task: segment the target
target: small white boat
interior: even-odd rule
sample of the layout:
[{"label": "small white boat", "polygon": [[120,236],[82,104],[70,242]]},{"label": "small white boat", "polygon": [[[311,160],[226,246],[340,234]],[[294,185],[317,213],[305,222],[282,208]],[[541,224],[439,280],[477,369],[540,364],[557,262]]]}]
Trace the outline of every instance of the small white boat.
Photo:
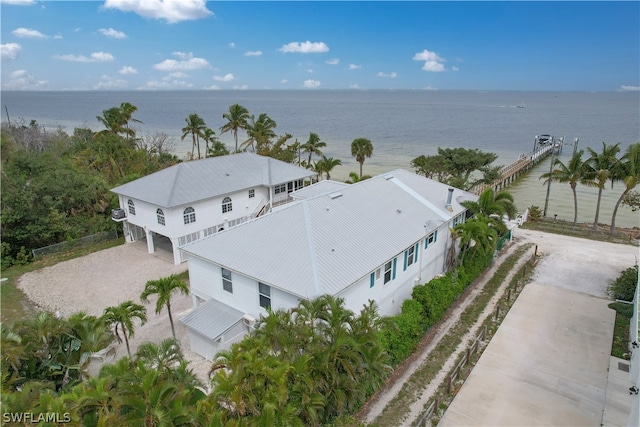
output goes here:
[{"label": "small white boat", "polygon": [[521,104],[516,106],[518,108],[526,108],[526,106],[524,102],[522,103]]}]

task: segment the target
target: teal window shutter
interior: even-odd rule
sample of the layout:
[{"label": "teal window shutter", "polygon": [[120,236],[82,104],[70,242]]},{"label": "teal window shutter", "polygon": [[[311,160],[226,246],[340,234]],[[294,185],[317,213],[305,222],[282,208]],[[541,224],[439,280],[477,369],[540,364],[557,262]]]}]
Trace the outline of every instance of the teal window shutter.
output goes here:
[{"label": "teal window shutter", "polygon": [[375,272],[372,272],[370,275],[370,288],[372,288],[374,287],[375,279]]},{"label": "teal window shutter", "polygon": [[408,251],[405,251],[404,254],[404,262],[403,271],[406,271],[408,260]]},{"label": "teal window shutter", "polygon": [[418,261],[418,257],[419,243],[417,243],[415,244],[414,257],[414,262],[416,262]]},{"label": "teal window shutter", "polygon": [[438,231],[436,230],[435,229],[434,236],[434,244],[437,240],[437,235]]},{"label": "teal window shutter", "polygon": [[397,261],[397,257],[393,259],[392,275],[392,279],[395,279],[396,275],[396,269]]},{"label": "teal window shutter", "polygon": [[425,243],[424,248],[427,249],[428,247],[428,235],[425,239]]}]

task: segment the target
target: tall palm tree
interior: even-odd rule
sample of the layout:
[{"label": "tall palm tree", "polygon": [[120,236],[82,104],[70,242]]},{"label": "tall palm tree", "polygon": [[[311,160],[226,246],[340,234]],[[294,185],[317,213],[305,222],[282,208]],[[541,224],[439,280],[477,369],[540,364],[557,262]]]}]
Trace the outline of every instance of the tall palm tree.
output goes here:
[{"label": "tall palm tree", "polygon": [[120,331],[123,335],[129,357],[131,357],[129,342],[129,337],[134,337],[134,320],[138,318],[143,325],[147,320],[146,310],[144,306],[137,304],[130,300],[128,300],[117,306],[108,307],[105,309],[102,317],[106,322],[114,327],[114,332],[119,341],[122,342],[122,338],[120,336]]},{"label": "tall palm tree", "polygon": [[325,147],[326,143],[322,141],[316,133],[310,132],[310,135],[308,141],[300,146],[303,152],[309,153],[308,161],[307,163],[307,167],[311,167],[311,160],[313,153],[320,156],[323,154],[321,148]]},{"label": "tall palm tree", "polygon": [[612,145],[607,145],[604,141],[602,144],[602,151],[599,153],[589,147],[587,149],[591,157],[585,162],[587,166],[586,177],[593,182],[591,183],[598,188],[598,192],[596,210],[594,221],[592,229],[597,231],[602,192],[607,181],[613,177],[613,172],[617,162],[618,162],[617,155],[619,151],[619,143]]},{"label": "tall palm tree", "polygon": [[623,182],[625,186],[625,188],[616,203],[613,211],[610,230],[610,235],[615,235],[615,220],[620,203],[623,201],[627,194],[640,184],[640,143],[636,143],[629,146],[626,152],[620,160],[619,167],[614,171],[615,178]]},{"label": "tall palm tree", "polygon": [[326,174],[326,179],[329,180],[331,179],[330,174],[333,168],[342,164],[340,159],[336,159],[323,155],[321,159],[317,163],[316,161],[315,171],[322,175],[322,173]]},{"label": "tall palm tree", "polygon": [[235,141],[235,151],[238,152],[238,138],[237,133],[239,129],[245,130],[248,129],[249,125],[248,121],[250,117],[248,110],[244,107],[238,104],[234,104],[229,107],[229,111],[223,114],[222,117],[227,120],[227,123],[220,127],[221,134],[232,130]]},{"label": "tall palm tree", "polygon": [[258,152],[263,147],[268,146],[271,140],[277,136],[274,130],[277,126],[276,122],[265,113],[261,113],[256,121],[252,115],[250,118],[250,123],[247,130],[248,139],[241,144],[240,148],[246,148],[251,146],[253,152],[257,151],[254,143],[258,148]]},{"label": "tall palm tree", "polygon": [[481,193],[477,201],[463,201],[461,204],[465,207],[470,210],[472,214],[480,214],[489,217],[495,215],[502,219],[502,216],[507,215],[511,219],[516,215],[517,211],[512,194],[504,190],[496,192],[490,186]]},{"label": "tall palm tree", "polygon": [[124,121],[124,126],[126,135],[128,140],[131,137],[135,137],[135,131],[128,126],[130,121],[137,123],[141,123],[143,122],[132,117],[135,112],[137,111],[137,107],[132,104],[128,102],[122,102],[119,107]]},{"label": "tall palm tree", "polygon": [[369,139],[365,138],[357,138],[352,141],[351,147],[351,153],[356,159],[360,165],[360,177],[362,177],[362,170],[365,157],[371,157],[373,152],[373,147],[372,143]]},{"label": "tall palm tree", "polygon": [[213,146],[217,140],[216,136],[215,131],[207,127],[203,131],[203,138],[205,141],[205,158],[209,157],[208,156],[209,150],[209,143],[212,143]]},{"label": "tall palm tree", "polygon": [[114,107],[107,109],[103,110],[103,116],[96,116],[96,119],[105,126],[105,129],[96,133],[96,135],[106,134],[105,133],[117,135],[121,133],[125,133],[125,119],[122,110],[118,107]]},{"label": "tall palm tree", "polygon": [[195,157],[194,156],[194,150],[197,144],[198,155],[198,159],[201,159],[200,150],[199,138],[204,136],[204,132],[206,128],[206,124],[204,120],[196,113],[192,113],[185,120],[187,124],[184,128],[182,128],[183,135],[181,136],[181,140],[184,140],[187,135],[191,134],[193,143],[192,144],[191,158]]},{"label": "tall palm tree", "polygon": [[545,179],[544,183],[547,184],[550,182],[569,183],[571,189],[573,194],[574,204],[574,216],[573,225],[577,224],[578,208],[577,195],[576,188],[578,183],[587,185],[591,185],[591,181],[585,179],[585,168],[582,156],[584,152],[582,149],[573,154],[569,162],[565,165],[559,158],[554,161],[555,170],[542,174],[540,178]]},{"label": "tall palm tree", "polygon": [[155,313],[158,314],[162,311],[162,308],[166,306],[168,312],[173,338],[176,339],[174,324],[171,311],[171,297],[173,293],[178,292],[186,296],[189,294],[189,288],[187,284],[176,275],[172,274],[170,276],[156,280],[152,280],[147,282],[143,291],[140,296],[141,301],[148,303],[150,295],[157,295],[157,299],[155,309]]},{"label": "tall palm tree", "polygon": [[495,223],[489,218],[479,213],[478,215],[461,224],[458,224],[454,229],[454,236],[460,239],[460,264],[463,264],[467,253],[471,253],[471,259],[477,253],[491,253],[496,249],[498,240],[498,230],[494,227]]}]

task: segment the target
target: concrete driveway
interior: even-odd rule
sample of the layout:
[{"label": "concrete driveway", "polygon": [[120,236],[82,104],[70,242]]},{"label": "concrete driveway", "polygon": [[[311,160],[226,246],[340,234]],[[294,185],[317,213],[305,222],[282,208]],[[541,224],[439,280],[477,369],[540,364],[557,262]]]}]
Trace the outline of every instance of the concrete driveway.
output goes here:
[{"label": "concrete driveway", "polygon": [[[631,402],[624,380],[616,383],[615,387],[610,385],[611,346],[615,313],[606,306],[611,302],[605,298],[608,285],[621,271],[634,265],[638,255],[638,247],[606,243],[517,229],[514,237],[538,244],[538,253],[543,256],[537,267],[534,282],[526,286],[440,422],[439,426],[580,426],[625,425]],[[615,408],[608,404],[607,393],[616,393]]]}]

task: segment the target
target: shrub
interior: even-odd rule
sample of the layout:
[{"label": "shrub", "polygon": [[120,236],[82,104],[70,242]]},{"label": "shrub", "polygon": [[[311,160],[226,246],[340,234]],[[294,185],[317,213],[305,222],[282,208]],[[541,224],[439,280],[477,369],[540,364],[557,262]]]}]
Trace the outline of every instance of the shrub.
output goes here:
[{"label": "shrub", "polygon": [[533,205],[529,207],[528,221],[534,222],[539,221],[542,217],[542,212],[538,206]]},{"label": "shrub", "polygon": [[609,287],[608,291],[610,298],[628,301],[632,301],[634,296],[636,287],[638,282],[638,268],[637,265],[623,271],[617,279],[615,279]]}]

